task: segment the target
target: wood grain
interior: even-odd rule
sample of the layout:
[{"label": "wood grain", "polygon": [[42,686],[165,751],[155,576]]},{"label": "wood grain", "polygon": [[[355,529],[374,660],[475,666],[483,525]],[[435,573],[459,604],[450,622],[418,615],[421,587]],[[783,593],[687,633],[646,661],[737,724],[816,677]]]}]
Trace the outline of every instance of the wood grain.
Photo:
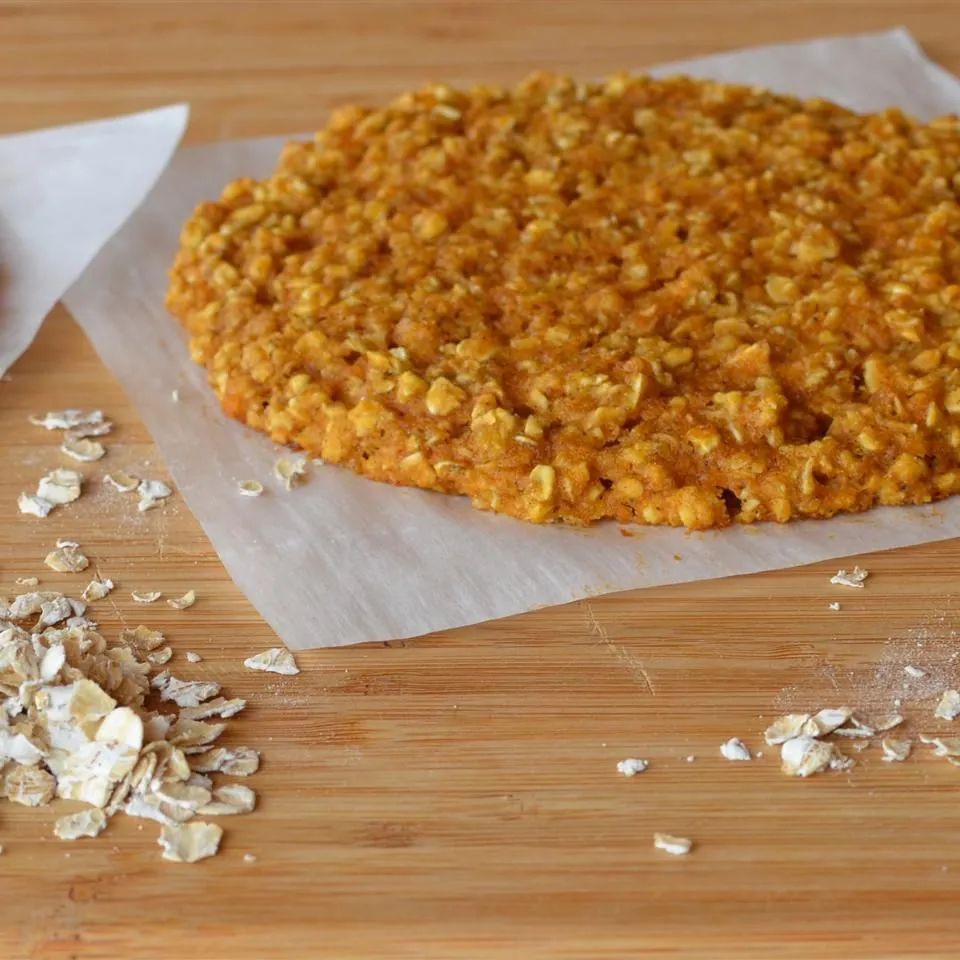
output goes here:
[{"label": "wood grain", "polygon": [[[97,615],[106,634],[141,620],[169,632],[183,675],[216,677],[252,705],[231,724],[230,740],[263,750],[257,813],[229,820],[221,857],[190,867],[161,862],[153,824],[118,818],[100,839],[67,845],[51,839],[52,812],[0,804],[2,956],[31,958],[493,958],[890,958],[955,956],[960,869],[956,865],[958,770],[924,754],[902,765],[881,763],[874,748],[852,773],[791,782],[778,773],[774,751],[749,765],[723,761],[718,744],[736,734],[758,749],[767,718],[782,710],[846,703],[866,709],[887,707],[902,688],[902,663],[916,662],[941,680],[951,677],[959,545],[952,542],[858,559],[874,573],[864,592],[829,587],[830,565],[600,598],[414,641],[299,655],[304,672],[291,680],[252,674],[239,663],[276,640],[229,580],[193,518],[177,501],[140,519],[100,487],[43,523],[15,513],[15,495],[61,459],[53,436],[26,424],[27,414],[66,405],[101,406],[119,423],[105,466],[164,467],[135,410],[60,308],[0,390],[0,594],[27,573],[76,590],[80,578],[48,573],[40,561],[57,536],[76,536],[119,589]],[[752,43],[907,24],[940,62],[960,70],[955,2],[728,2],[572,3],[0,3],[0,130],[18,130],[190,99],[192,140],[311,128],[337,100],[382,98],[427,78],[509,80],[542,65],[586,75]],[[134,606],[127,591],[149,587],[177,593],[193,587],[201,600],[188,612]],[[692,836],[698,846],[688,858],[671,858],[650,847],[655,829]],[[617,776],[614,764],[625,756],[646,756],[652,767],[631,781]],[[925,701],[906,704],[914,732],[932,727]],[[182,659],[187,649],[205,657],[191,668]]]}]

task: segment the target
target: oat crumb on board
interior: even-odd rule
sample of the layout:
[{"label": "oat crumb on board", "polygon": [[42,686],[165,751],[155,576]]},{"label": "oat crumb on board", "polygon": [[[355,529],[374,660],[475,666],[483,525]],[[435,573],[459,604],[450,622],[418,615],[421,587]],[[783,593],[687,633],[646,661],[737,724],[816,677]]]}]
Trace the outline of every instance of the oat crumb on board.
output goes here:
[{"label": "oat crumb on board", "polygon": [[197,821],[186,823],[168,823],[163,826],[158,842],[162,849],[162,858],[169,861],[191,863],[213,856],[217,853],[223,832],[222,828],[215,824]]},{"label": "oat crumb on board", "polygon": [[881,742],[881,748],[883,753],[882,760],[888,762],[903,762],[908,758],[912,748],[912,744],[910,740],[890,738],[884,737]]},{"label": "oat crumb on board", "polygon": [[148,604],[156,602],[162,595],[162,591],[131,591],[131,597],[135,602],[143,604]]},{"label": "oat crumb on board", "polygon": [[104,457],[106,453],[106,449],[99,441],[82,438],[66,437],[62,443],[60,449],[64,454],[75,460],[82,462],[94,462]]},{"label": "oat crumb on board", "polygon": [[178,598],[167,599],[167,602],[170,607],[177,610],[183,610],[192,606],[196,603],[197,597],[196,592],[192,589],[187,591],[184,595]]},{"label": "oat crumb on board", "polygon": [[653,834],[653,843],[654,847],[667,853],[676,856],[682,856],[688,854],[694,845],[692,839],[659,832]]},{"label": "oat crumb on board", "polygon": [[78,545],[72,542],[58,542],[56,549],[47,554],[44,560],[45,565],[56,572],[67,573],[76,573],[81,572],[89,566],[89,561],[87,557],[81,550]]},{"label": "oat crumb on board", "polygon": [[720,752],[725,759],[732,761],[748,761],[752,759],[751,753],[748,747],[738,738],[734,737],[723,743],[720,748]]},{"label": "oat crumb on board", "polygon": [[128,493],[134,491],[138,486],[140,482],[139,478],[128,474],[122,471],[114,471],[113,473],[104,475],[103,481],[119,492]]},{"label": "oat crumb on board", "polygon": [[960,716],[960,692],[954,689],[947,689],[942,695],[935,709],[935,716],[940,719],[953,720]]},{"label": "oat crumb on board", "polygon": [[95,578],[85,587],[81,595],[83,600],[88,602],[100,600],[107,596],[114,589],[114,584],[112,580],[108,578]]},{"label": "oat crumb on board", "polygon": [[244,666],[250,669],[285,675],[295,675],[300,672],[292,653],[285,648],[271,648],[248,658],[244,662]]},{"label": "oat crumb on board", "polygon": [[869,576],[869,571],[856,566],[849,572],[844,569],[839,569],[835,575],[830,580],[830,584],[840,585],[853,588],[864,588],[865,581]]}]

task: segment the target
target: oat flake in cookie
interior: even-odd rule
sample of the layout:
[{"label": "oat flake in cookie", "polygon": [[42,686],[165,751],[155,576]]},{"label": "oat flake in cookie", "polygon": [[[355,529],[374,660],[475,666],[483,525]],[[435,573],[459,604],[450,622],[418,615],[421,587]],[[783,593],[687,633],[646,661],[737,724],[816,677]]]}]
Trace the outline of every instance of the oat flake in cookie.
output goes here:
[{"label": "oat flake in cookie", "polygon": [[204,365],[226,412],[273,438],[374,479],[469,496],[476,506],[532,521],[587,524],[602,518],[697,528],[867,510],[876,504],[928,503],[960,491],[960,207],[960,128],[955,118],[920,124],[895,110],[860,116],[833,104],[687,78],[616,77],[589,85],[538,73],[514,89],[429,87],[400,97],[384,109],[343,107],[311,142],[289,144],[270,178],[229,183],[218,201],[200,204],[183,230],[166,303],[189,331],[193,358]]}]

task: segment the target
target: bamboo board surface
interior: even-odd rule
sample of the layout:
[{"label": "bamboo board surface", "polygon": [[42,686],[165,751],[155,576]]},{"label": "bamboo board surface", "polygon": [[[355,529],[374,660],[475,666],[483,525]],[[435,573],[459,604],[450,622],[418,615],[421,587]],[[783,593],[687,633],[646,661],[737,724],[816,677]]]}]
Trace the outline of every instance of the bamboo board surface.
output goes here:
[{"label": "bamboo board surface", "polygon": [[[182,676],[215,678],[252,705],[230,724],[229,740],[261,749],[264,767],[251,781],[261,800],[254,815],[220,820],[227,831],[220,856],[190,867],[160,861],[155,824],[118,817],[98,840],[67,844],[52,839],[53,812],[0,803],[0,955],[13,958],[478,958],[891,958],[956,956],[960,770],[923,752],[904,764],[885,764],[871,747],[853,772],[793,781],[779,775],[774,749],[750,764],[722,760],[718,745],[733,735],[757,749],[768,718],[791,708],[886,707],[901,690],[906,662],[928,668],[931,687],[951,679],[960,544],[950,542],[857,559],[873,573],[864,592],[828,586],[837,564],[599,598],[423,639],[298,655],[303,674],[280,679],[243,670],[241,660],[276,640],[227,577],[194,519],[179,501],[139,518],[96,489],[43,523],[16,514],[15,496],[61,460],[54,436],[27,424],[27,414],[68,406],[101,407],[119,424],[103,467],[164,466],[135,410],[60,307],[0,391],[0,595],[24,574],[78,592],[85,578],[51,573],[40,562],[57,537],[74,536],[119,588],[97,614],[105,634],[142,621],[168,632]],[[940,63],[960,71],[955,2],[727,2],[455,3],[0,3],[0,131],[8,132],[190,100],[192,141],[314,128],[332,104],[352,99],[380,100],[425,80],[512,80],[539,66],[588,75],[750,44],[907,24]],[[188,612],[134,605],[129,589],[159,589],[176,596],[192,587],[201,598]],[[655,829],[693,837],[695,852],[678,859],[651,849]],[[936,727],[929,698],[904,703],[911,733]],[[630,755],[650,759],[650,770],[630,781],[616,775],[615,762]],[[202,664],[184,664],[186,650],[201,652]]]}]

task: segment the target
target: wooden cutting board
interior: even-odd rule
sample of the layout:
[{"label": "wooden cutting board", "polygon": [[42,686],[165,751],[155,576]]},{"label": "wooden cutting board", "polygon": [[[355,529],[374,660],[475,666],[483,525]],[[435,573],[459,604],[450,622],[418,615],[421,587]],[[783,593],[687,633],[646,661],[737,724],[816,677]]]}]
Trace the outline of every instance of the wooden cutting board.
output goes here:
[{"label": "wooden cutting board", "polygon": [[[24,574],[76,592],[83,577],[51,574],[40,562],[57,537],[76,537],[118,589],[96,614],[106,635],[143,621],[168,633],[182,675],[215,678],[252,705],[231,724],[229,739],[263,751],[256,813],[227,820],[221,856],[192,866],[161,862],[154,823],[117,817],[102,837],[67,845],[52,838],[53,811],[0,803],[0,955],[13,958],[518,958],[888,958],[956,956],[960,889],[960,771],[923,750],[904,764],[885,764],[872,746],[852,772],[798,781],[780,775],[774,750],[749,764],[724,761],[718,746],[733,735],[762,750],[762,728],[778,712],[846,703],[870,712],[903,695],[909,734],[934,730],[931,694],[960,673],[953,664],[959,546],[956,541],[856,559],[873,574],[863,592],[829,586],[836,564],[599,598],[423,639],[299,655],[303,673],[289,680],[250,673],[240,662],[277,640],[232,584],[182,500],[139,518],[100,487],[43,522],[16,514],[15,497],[60,460],[54,436],[27,424],[28,414],[64,406],[101,407],[118,423],[104,466],[165,468],[134,408],[60,308],[0,390],[0,594]],[[956,2],[726,2],[449,3],[0,3],[0,130],[10,131],[190,100],[192,141],[315,127],[331,104],[352,98],[381,99],[429,78],[513,80],[537,66],[589,75],[736,46],[906,23],[940,62],[960,70]],[[159,589],[176,596],[192,587],[201,599],[188,612],[133,604],[130,589]],[[658,829],[694,838],[694,853],[676,859],[651,848]],[[616,761],[631,755],[650,759],[650,770],[630,781],[617,775]],[[929,671],[904,689],[906,663]],[[202,653],[202,663],[186,664],[186,650]]]}]

